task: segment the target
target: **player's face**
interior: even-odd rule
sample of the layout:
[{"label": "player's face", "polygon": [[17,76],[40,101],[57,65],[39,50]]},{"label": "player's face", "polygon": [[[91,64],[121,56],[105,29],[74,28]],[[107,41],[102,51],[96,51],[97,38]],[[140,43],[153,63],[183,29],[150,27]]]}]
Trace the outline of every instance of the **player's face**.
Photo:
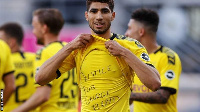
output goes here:
[{"label": "player's face", "polygon": [[139,23],[134,20],[135,19],[130,19],[129,23],[128,24],[128,28],[125,33],[126,36],[137,40],[140,41],[140,37],[139,32],[140,27]]},{"label": "player's face", "polygon": [[111,24],[111,21],[114,20],[115,16],[115,12],[111,12],[107,3],[93,2],[90,6],[89,10],[85,12],[85,16],[87,21],[88,21],[90,27],[94,33],[99,34],[103,34],[107,32],[110,28]]},{"label": "player's face", "polygon": [[44,30],[42,30],[43,26],[39,21],[37,16],[33,16],[32,22],[33,30],[32,31],[34,35],[35,35],[37,39],[37,43],[41,45],[44,45],[44,37],[42,36],[44,36],[42,31]]}]

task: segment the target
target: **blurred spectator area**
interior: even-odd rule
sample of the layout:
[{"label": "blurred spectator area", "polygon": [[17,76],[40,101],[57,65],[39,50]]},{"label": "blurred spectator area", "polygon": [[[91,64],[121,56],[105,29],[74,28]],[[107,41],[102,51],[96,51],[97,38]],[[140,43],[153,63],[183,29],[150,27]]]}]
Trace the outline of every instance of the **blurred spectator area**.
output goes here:
[{"label": "blurred spectator area", "polygon": [[62,13],[64,17],[66,23],[69,24],[81,24],[85,22],[86,22],[85,19],[84,13],[86,9],[85,2],[85,0],[32,0],[32,10],[34,10],[40,8],[55,8],[59,9]]}]

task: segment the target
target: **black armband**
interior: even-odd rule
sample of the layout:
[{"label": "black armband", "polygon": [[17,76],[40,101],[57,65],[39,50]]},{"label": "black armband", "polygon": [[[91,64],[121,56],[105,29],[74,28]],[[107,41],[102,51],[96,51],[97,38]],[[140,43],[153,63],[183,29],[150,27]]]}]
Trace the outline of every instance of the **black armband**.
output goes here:
[{"label": "black armband", "polygon": [[170,94],[175,94],[176,93],[176,89],[168,87],[160,87],[160,89],[164,89],[170,91]]},{"label": "black armband", "polygon": [[60,71],[58,69],[56,72],[57,76],[56,79],[58,79],[61,75]]},{"label": "black armband", "polygon": [[154,65],[145,63],[148,65],[154,68],[155,68]]}]

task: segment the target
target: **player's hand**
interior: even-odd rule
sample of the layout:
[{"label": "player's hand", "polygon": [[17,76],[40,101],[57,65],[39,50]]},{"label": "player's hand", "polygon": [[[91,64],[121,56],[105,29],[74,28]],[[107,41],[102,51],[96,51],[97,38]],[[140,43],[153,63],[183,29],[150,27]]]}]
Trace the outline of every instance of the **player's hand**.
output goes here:
[{"label": "player's hand", "polygon": [[125,49],[125,48],[115,41],[114,40],[110,40],[110,41],[105,42],[105,46],[112,55],[116,56],[120,56],[121,54]]},{"label": "player's hand", "polygon": [[71,46],[72,50],[79,49],[77,48],[82,48],[86,47],[87,44],[93,41],[93,36],[90,34],[81,34],[79,35],[73,40],[69,43]]}]

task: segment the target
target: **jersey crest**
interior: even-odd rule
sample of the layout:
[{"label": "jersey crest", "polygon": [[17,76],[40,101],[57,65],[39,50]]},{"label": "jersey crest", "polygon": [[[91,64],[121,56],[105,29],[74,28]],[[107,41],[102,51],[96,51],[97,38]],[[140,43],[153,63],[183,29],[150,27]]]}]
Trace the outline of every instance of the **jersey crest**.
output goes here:
[{"label": "jersey crest", "polygon": [[145,53],[142,53],[141,56],[141,58],[145,60],[146,61],[150,61],[150,60],[149,56]]}]

